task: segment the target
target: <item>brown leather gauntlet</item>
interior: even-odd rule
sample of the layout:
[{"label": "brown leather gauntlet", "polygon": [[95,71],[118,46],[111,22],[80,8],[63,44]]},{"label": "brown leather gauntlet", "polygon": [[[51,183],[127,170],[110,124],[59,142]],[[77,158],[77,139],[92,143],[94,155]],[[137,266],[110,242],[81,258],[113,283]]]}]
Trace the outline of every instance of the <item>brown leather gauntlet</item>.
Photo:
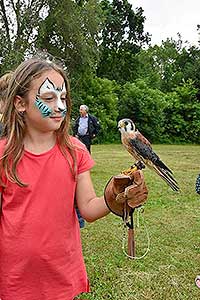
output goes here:
[{"label": "brown leather gauntlet", "polygon": [[144,204],[147,200],[148,192],[146,185],[144,181],[144,177],[142,171],[137,170],[130,176],[124,175],[122,174],[112,177],[105,188],[104,193],[105,202],[110,210],[115,214],[122,217],[124,216],[124,210],[126,207],[126,213],[132,209],[130,208],[135,208],[140,206]]}]

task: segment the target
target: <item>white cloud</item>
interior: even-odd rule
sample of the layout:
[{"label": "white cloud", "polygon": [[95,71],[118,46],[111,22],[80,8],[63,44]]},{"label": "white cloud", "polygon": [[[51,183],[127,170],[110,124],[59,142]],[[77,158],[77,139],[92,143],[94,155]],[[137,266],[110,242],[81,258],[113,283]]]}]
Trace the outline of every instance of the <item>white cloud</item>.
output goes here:
[{"label": "white cloud", "polygon": [[160,44],[162,40],[166,40],[166,38],[171,38],[177,39],[177,33],[180,33],[183,41],[187,40],[191,45],[198,45],[198,40],[200,40],[197,30],[197,25],[200,24],[200,19],[199,15],[200,9],[200,0],[140,0],[129,0],[133,7],[134,8],[138,7],[142,7],[144,11],[144,16],[146,17],[145,26],[145,32],[148,31],[152,36],[152,44]]}]

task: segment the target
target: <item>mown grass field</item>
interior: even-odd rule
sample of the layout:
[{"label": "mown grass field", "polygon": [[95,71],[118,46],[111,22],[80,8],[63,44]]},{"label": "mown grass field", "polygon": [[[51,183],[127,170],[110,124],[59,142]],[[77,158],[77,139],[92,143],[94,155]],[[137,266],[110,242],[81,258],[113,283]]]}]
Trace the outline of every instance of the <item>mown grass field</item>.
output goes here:
[{"label": "mown grass field", "polygon": [[[200,273],[200,197],[195,192],[195,179],[200,170],[200,146],[184,145],[154,145],[154,150],[173,171],[181,189],[180,193],[173,192],[158,176],[148,169],[144,170],[145,179],[149,190],[149,196],[143,213],[140,219],[140,225],[136,232],[136,246],[137,256],[143,255],[147,247],[147,234],[145,230],[145,225],[150,237],[150,250],[144,258],[139,260],[132,260],[126,257],[122,250],[122,242],[124,231],[122,220],[118,217],[112,214],[87,226],[81,231],[84,255],[91,286],[92,292],[81,297],[93,300],[109,299],[118,300],[200,300],[200,290],[194,285],[195,276]],[[92,145],[92,156],[97,163],[91,172],[97,195],[102,195],[107,180],[132,164],[133,160],[121,145]]]}]

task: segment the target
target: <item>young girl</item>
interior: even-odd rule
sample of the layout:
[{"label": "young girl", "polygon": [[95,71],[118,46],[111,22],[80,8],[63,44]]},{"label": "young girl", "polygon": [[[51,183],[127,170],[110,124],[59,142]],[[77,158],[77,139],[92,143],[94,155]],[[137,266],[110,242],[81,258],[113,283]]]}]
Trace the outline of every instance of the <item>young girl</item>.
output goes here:
[{"label": "young girl", "polygon": [[[5,109],[3,116],[4,129],[3,136],[0,142],[0,184],[1,206],[0,233],[0,300],[72,300],[79,294],[83,292],[89,292],[89,286],[81,248],[79,225],[74,207],[74,199],[76,194],[77,205],[82,215],[89,223],[108,214],[109,210],[103,197],[97,198],[91,180],[89,170],[93,167],[94,163],[84,145],[74,137],[69,136],[69,126],[71,107],[69,84],[64,72],[58,67],[50,63],[35,59],[30,59],[21,64],[14,73],[9,83]],[[142,176],[141,183],[133,193],[131,197],[136,197],[144,202],[147,196],[146,188]],[[112,180],[108,187],[112,188]]]}]

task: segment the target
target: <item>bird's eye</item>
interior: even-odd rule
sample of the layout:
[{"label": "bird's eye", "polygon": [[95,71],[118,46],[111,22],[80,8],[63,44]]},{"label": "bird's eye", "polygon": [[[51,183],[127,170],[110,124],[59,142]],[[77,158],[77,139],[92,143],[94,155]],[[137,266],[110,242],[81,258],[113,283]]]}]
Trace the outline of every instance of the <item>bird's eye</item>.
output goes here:
[{"label": "bird's eye", "polygon": [[124,125],[128,125],[128,122],[127,121],[123,122],[126,124]]}]

